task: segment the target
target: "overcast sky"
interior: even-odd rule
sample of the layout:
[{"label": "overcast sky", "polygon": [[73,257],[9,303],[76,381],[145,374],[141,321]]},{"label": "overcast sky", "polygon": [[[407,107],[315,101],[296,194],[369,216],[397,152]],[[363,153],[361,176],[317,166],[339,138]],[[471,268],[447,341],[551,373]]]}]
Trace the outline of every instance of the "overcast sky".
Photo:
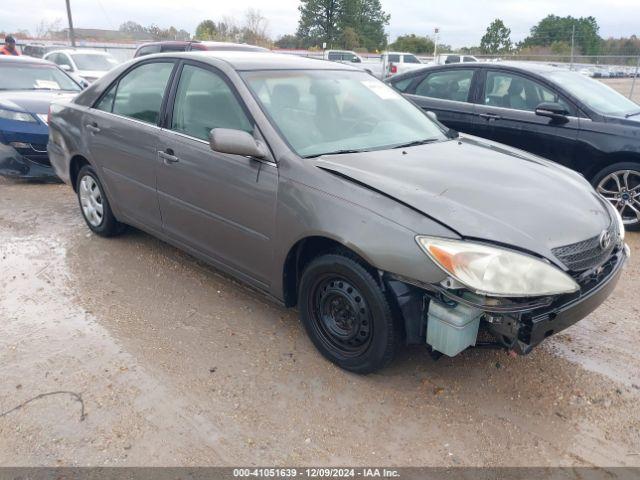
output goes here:
[{"label": "overcast sky", "polygon": [[[392,40],[399,35],[407,33],[432,34],[434,27],[440,27],[440,41],[455,47],[477,45],[487,26],[495,18],[501,18],[512,31],[512,40],[517,41],[524,39],[532,25],[548,14],[582,16],[595,16],[601,28],[600,33],[602,37],[640,35],[640,0],[450,0],[445,2],[422,0],[382,0],[383,8],[392,15],[388,31]],[[155,23],[162,27],[173,26],[193,33],[200,20],[208,18],[219,20],[224,16],[232,16],[240,20],[248,7],[258,8],[269,19],[269,34],[275,38],[295,31],[298,19],[298,0],[237,0],[231,1],[209,0],[71,0],[75,27],[115,29],[124,21],[132,20],[145,25]],[[26,29],[34,33],[39,21],[61,19],[66,27],[65,0],[0,0],[0,31]]]}]

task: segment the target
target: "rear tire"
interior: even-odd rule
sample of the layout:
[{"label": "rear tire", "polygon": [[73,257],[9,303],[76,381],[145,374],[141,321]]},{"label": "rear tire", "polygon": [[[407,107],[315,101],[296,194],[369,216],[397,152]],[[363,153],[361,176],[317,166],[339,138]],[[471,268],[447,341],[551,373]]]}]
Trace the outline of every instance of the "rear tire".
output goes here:
[{"label": "rear tire", "polygon": [[91,165],[86,165],[81,168],[78,174],[76,182],[76,190],[81,211],[84,219],[91,231],[103,237],[109,237],[117,235],[123,232],[126,226],[115,219],[108,200],[101,183],[94,169]]},{"label": "rear tire", "polygon": [[592,181],[594,188],[610,202],[621,214],[627,231],[640,231],[640,163],[634,162],[622,162],[606,167],[595,175]]},{"label": "rear tire", "polygon": [[330,254],[317,257],[305,269],[300,282],[298,305],[300,310],[300,318],[310,338],[316,347],[326,358],[342,368],[360,374],[371,373],[387,366],[394,357],[400,336],[395,324],[389,302],[373,276],[359,262],[341,255]]}]

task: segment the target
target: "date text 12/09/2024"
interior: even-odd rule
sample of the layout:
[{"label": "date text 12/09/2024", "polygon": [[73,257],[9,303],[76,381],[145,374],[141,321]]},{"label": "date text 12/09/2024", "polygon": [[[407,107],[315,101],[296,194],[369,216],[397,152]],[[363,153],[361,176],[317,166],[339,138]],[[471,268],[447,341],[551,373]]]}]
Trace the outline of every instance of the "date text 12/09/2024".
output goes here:
[{"label": "date text 12/09/2024", "polygon": [[305,478],[395,478],[401,477],[397,469],[381,468],[313,468],[309,467],[300,469],[292,468],[237,468],[233,470],[233,477],[238,478]]}]

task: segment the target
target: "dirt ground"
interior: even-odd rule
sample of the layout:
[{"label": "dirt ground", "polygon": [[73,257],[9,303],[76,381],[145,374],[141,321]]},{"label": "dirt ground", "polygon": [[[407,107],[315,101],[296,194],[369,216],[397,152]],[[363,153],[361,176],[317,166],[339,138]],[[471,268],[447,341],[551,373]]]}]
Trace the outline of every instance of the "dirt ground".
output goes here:
[{"label": "dirt ground", "polygon": [[[628,235],[633,257],[614,295],[596,313],[547,342],[530,356],[513,358],[500,351],[472,349],[455,358],[433,361],[421,345],[404,350],[388,370],[364,377],[343,372],[322,358],[308,340],[293,311],[286,310],[172,247],[136,230],[114,239],[103,239],[91,234],[82,219],[72,190],[68,186],[27,184],[0,180],[0,455],[0,466],[119,465],[381,465],[640,466],[640,300],[640,234]],[[12,409],[35,397],[20,409]]]}]

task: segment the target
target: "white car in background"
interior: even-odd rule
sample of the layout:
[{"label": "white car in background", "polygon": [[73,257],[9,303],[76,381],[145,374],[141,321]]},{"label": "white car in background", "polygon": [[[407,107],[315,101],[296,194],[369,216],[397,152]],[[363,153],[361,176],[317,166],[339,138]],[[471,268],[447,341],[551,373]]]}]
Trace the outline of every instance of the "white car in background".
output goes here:
[{"label": "white car in background", "polygon": [[385,77],[387,77],[423,67],[424,65],[417,56],[411,53],[403,52],[385,52],[381,55],[382,71]]},{"label": "white car in background", "polygon": [[356,68],[363,70],[377,78],[381,78],[381,67],[378,62],[367,61],[355,52],[346,50],[326,50],[323,54],[323,59],[329,61],[350,65]]},{"label": "white car in background", "polygon": [[77,50],[70,49],[66,50],[58,50],[47,53],[43,58],[56,64],[62,69],[74,76],[91,83],[119,64],[119,62],[110,54],[104,51],[90,50]]},{"label": "white car in background", "polygon": [[467,55],[450,53],[445,53],[437,55],[437,56],[433,62],[435,64],[442,65],[456,63],[461,63],[478,62],[479,60],[475,57],[471,55]]}]

